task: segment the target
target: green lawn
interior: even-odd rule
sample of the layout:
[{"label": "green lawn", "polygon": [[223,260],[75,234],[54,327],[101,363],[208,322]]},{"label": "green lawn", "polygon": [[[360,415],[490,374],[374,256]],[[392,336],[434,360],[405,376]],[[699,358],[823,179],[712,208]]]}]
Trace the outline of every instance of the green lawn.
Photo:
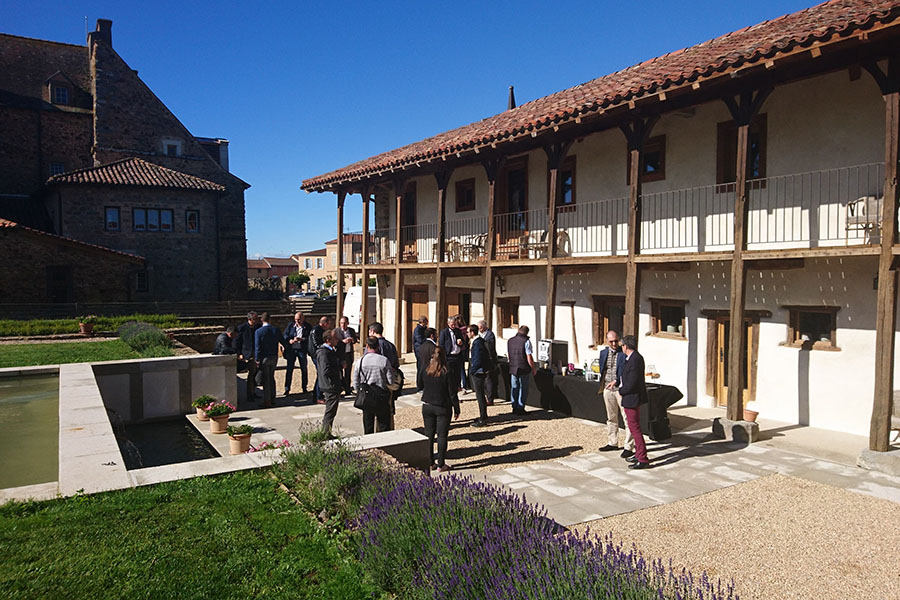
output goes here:
[{"label": "green lawn", "polygon": [[0,564],[0,598],[131,598],[258,598],[325,599],[379,598],[383,596],[362,579],[361,569],[354,558],[321,532],[314,521],[288,498],[265,472],[250,471],[215,477],[203,477],[128,490],[35,503],[0,506],[0,548],[5,549]]},{"label": "green lawn", "polygon": [[156,356],[170,356],[174,353],[168,348],[155,348],[143,355],[135,351],[123,341],[114,338],[114,340],[93,342],[70,342],[23,344],[0,344],[0,368],[39,365],[116,360]]}]

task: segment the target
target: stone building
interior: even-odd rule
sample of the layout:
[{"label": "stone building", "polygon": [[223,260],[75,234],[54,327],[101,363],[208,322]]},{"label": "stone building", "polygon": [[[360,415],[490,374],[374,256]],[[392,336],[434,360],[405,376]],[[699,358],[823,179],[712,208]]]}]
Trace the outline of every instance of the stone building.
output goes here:
[{"label": "stone building", "polygon": [[[135,300],[222,300],[243,298],[246,294],[244,192],[248,185],[228,171],[228,142],[220,138],[200,138],[192,135],[113,49],[111,21],[100,19],[84,46],[0,34],[0,129],[4,142],[0,147],[0,217],[60,236],[144,257],[144,269],[132,274],[122,295]],[[53,272],[49,265],[34,264],[32,268]]]}]

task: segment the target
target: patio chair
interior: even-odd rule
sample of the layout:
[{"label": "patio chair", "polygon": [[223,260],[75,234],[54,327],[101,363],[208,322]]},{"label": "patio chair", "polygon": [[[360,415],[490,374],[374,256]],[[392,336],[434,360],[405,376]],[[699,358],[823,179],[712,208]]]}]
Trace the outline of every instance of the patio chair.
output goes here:
[{"label": "patio chair", "polygon": [[875,196],[865,196],[847,204],[846,210],[845,233],[845,239],[849,240],[849,234],[851,231],[858,232],[863,232],[864,238],[868,240],[880,232],[880,212],[882,199]]}]

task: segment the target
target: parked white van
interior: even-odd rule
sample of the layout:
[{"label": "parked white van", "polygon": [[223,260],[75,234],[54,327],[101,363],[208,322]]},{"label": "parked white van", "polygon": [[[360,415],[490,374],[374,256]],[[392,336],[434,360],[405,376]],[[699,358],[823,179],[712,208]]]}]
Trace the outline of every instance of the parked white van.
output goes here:
[{"label": "parked white van", "polygon": [[[343,306],[344,316],[348,318],[350,327],[352,327],[363,340],[367,332],[360,332],[360,326],[362,311],[362,286],[353,286],[348,289],[345,297]],[[370,324],[376,321],[376,287],[370,286],[368,289],[368,323]]]}]

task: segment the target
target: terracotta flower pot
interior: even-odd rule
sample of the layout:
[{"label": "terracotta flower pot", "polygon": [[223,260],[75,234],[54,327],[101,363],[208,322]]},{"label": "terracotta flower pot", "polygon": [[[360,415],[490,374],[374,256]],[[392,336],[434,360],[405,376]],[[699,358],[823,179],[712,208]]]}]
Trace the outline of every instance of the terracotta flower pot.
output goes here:
[{"label": "terracotta flower pot", "polygon": [[209,421],[210,419],[203,408],[199,407],[196,407],[197,416],[199,421]]},{"label": "terracotta flower pot", "polygon": [[251,434],[239,434],[234,436],[229,435],[230,454],[235,455],[245,453],[249,451]]},{"label": "terracotta flower pot", "polygon": [[229,418],[229,415],[210,416],[210,432],[213,434],[225,434]]},{"label": "terracotta flower pot", "polygon": [[744,408],[743,413],[744,420],[750,422],[755,422],[758,416],[758,412]]},{"label": "terracotta flower pot", "polygon": [[94,326],[94,323],[79,323],[80,333],[84,335],[92,335],[93,330]]}]

